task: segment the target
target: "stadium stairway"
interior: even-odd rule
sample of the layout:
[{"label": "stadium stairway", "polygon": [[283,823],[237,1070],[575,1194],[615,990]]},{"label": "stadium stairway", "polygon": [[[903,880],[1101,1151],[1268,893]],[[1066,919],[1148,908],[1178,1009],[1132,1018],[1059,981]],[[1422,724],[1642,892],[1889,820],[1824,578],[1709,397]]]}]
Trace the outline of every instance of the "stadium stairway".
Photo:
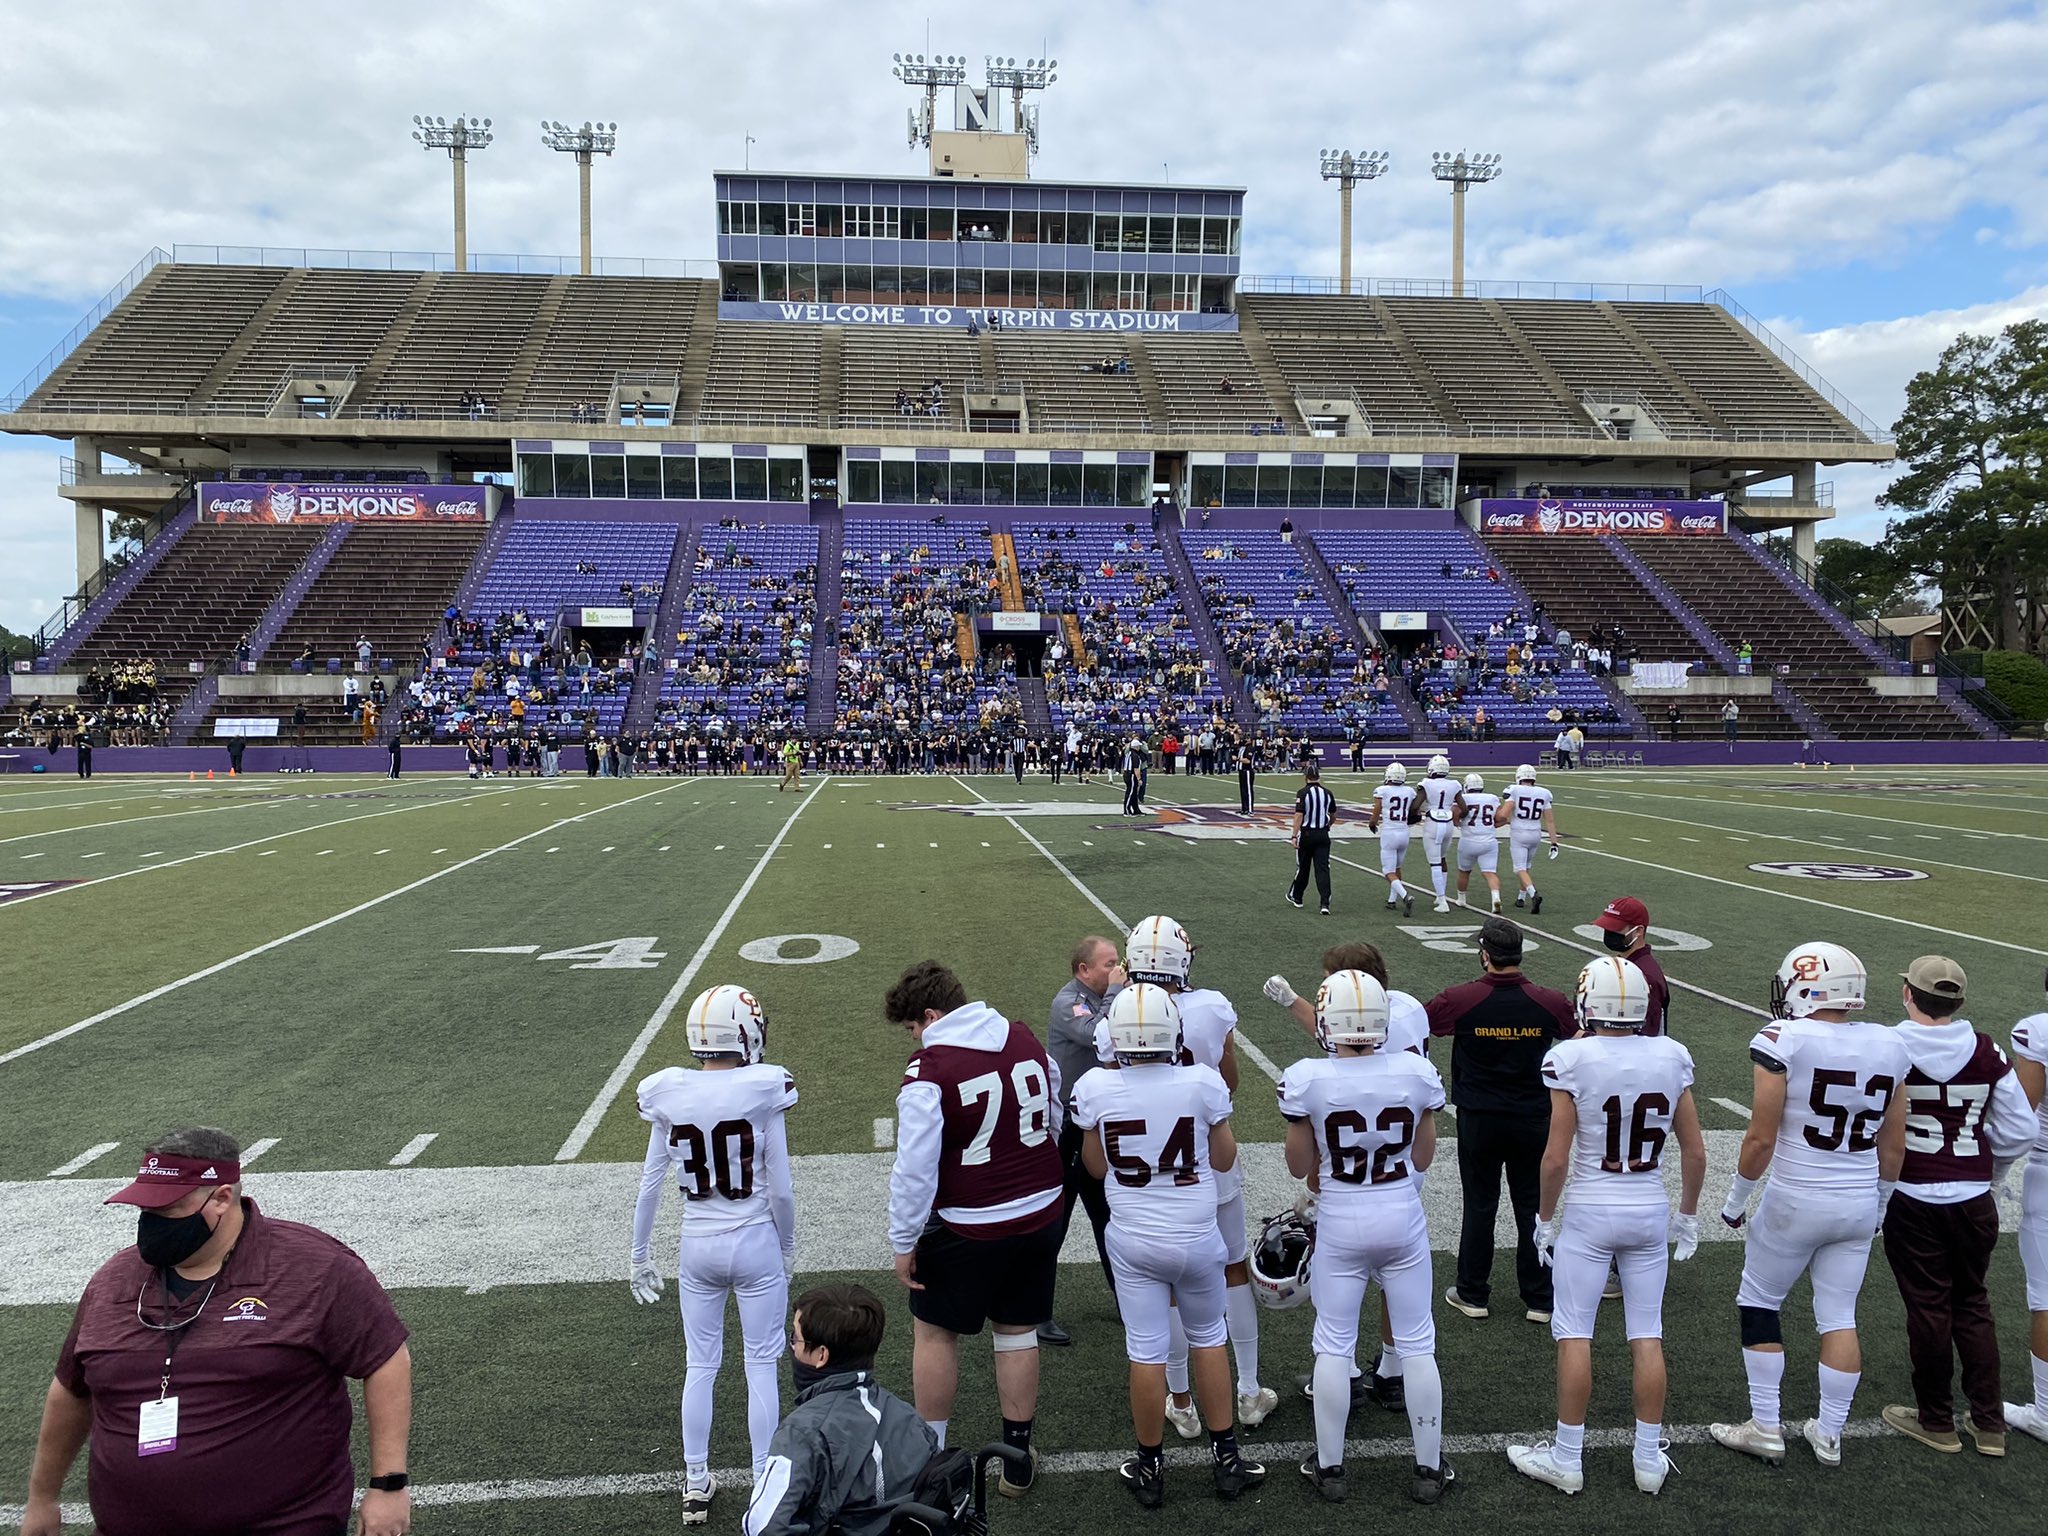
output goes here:
[{"label": "stadium stairway", "polygon": [[1594,306],[1612,325],[1617,333],[1638,352],[1659,378],[1709,427],[1725,435],[1732,435],[1732,429],[1727,419],[1672,367],[1660,349],[1649,342],[1611,302],[1600,301]]},{"label": "stadium stairway", "polygon": [[338,551],[354,525],[347,522],[337,522],[330,525],[250,633],[251,661],[260,662],[304,597]]},{"label": "stadium stairway", "polygon": [[534,373],[555,331],[557,320],[571,281],[568,276],[559,274],[551,278],[535,312],[531,326],[520,349],[515,355],[503,387],[501,414],[510,419],[522,419]]},{"label": "stadium stairway", "polygon": [[1050,737],[1054,729],[1045,682],[1042,676],[1019,676],[1016,681],[1020,715],[1030,734],[1036,737]]},{"label": "stadium stairway", "polygon": [[992,533],[990,537],[991,551],[999,570],[1003,610],[1009,612],[1022,612],[1025,608],[1014,538],[1008,531]]},{"label": "stadium stairway", "polygon": [[[194,403],[211,402],[219,389],[256,345],[273,319],[294,296],[308,275],[307,269],[291,269],[285,274],[236,339],[220,357],[211,369],[192,389],[191,399]],[[302,361],[310,363],[318,360],[307,358]]]},{"label": "stadium stairway", "polygon": [[[1325,601],[1348,631],[1361,656],[1368,654],[1379,642],[1378,638],[1357,612],[1312,535],[1302,534],[1297,539],[1304,565]],[[1389,689],[1389,696],[1407,724],[1411,737],[1417,741],[1435,739],[1436,733],[1425,712],[1407,687],[1395,686]]]},{"label": "stadium stairway", "polygon": [[642,663],[635,676],[622,719],[622,727],[643,734],[657,722],[667,659],[672,654],[695,568],[695,557],[702,531],[697,525],[685,524],[680,528],[665,576],[662,592],[643,644]]},{"label": "stadium stairway", "polygon": [[489,569],[499,556],[515,524],[516,510],[509,496],[501,505],[498,515],[492,522],[449,602],[466,615],[479,592]]},{"label": "stadium stairway", "polygon": [[198,745],[201,728],[214,712],[219,698],[219,674],[209,669],[186,694],[167,723],[165,740],[171,745]]},{"label": "stadium stairway", "polygon": [[1736,655],[1692,609],[1628,547],[1628,541],[1616,535],[1602,535],[1598,542],[1685,631],[1701,650],[1726,672],[1734,674],[1738,663]]},{"label": "stadium stairway", "polygon": [[1456,429],[1469,432],[1462,415],[1444,387],[1427,365],[1414,343],[1397,321],[1383,299],[1375,296],[1368,301],[1387,341],[1404,366],[1412,383],[1423,395],[1445,423]]},{"label": "stadium stairway", "polygon": [[147,542],[136,558],[120,570],[108,585],[90,601],[83,612],[54,642],[50,649],[36,664],[37,671],[52,671],[64,665],[109,614],[113,612],[135,587],[175,548],[179,540],[197,521],[196,497],[187,497],[181,507],[163,525],[155,537]]},{"label": "stadium stairway", "polygon": [[1241,677],[1230,666],[1228,655],[1179,536],[1184,521],[1178,509],[1163,518],[1159,534],[1159,546],[1169,572],[1178,591],[1192,631],[1228,703],[1234,720],[1247,725],[1256,723],[1257,715]]},{"label": "stadium stairway", "polygon": [[805,732],[814,739],[829,736],[835,726],[844,559],[844,511],[835,506],[815,512],[813,520],[819,535],[816,582],[817,620],[814,627],[811,670],[806,701]]},{"label": "stadium stairway", "polygon": [[408,341],[438,282],[438,273],[422,272],[412,291],[391,321],[390,328],[363,366],[350,395],[351,406],[358,410],[375,396],[389,367]]},{"label": "stadium stairway", "polygon": [[1163,425],[1171,421],[1171,410],[1165,387],[1147,344],[1141,337],[1133,336],[1125,339],[1133,372],[1149,418]]},{"label": "stadium stairway", "polygon": [[1259,380],[1270,397],[1291,422],[1299,418],[1295,403],[1298,391],[1281,370],[1270,343],[1254,314],[1240,311],[1240,338]]}]

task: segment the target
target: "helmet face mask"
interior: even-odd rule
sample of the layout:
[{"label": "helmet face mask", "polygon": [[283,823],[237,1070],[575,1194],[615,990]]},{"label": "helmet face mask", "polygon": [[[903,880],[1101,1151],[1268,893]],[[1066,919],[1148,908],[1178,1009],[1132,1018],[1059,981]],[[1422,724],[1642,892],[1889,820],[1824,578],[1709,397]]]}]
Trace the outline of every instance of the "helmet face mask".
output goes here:
[{"label": "helmet face mask", "polygon": [[1290,1209],[1266,1221],[1248,1256],[1251,1285],[1256,1303],[1273,1310],[1286,1310],[1300,1305],[1309,1298],[1309,1266],[1315,1243],[1316,1228],[1313,1220]]},{"label": "helmet face mask", "polygon": [[1188,985],[1192,962],[1193,946],[1183,927],[1171,917],[1153,916],[1142,919],[1131,931],[1125,945],[1125,966],[1131,980],[1184,988]]},{"label": "helmet face mask", "polygon": [[1448,775],[1450,771],[1450,764],[1448,758],[1442,754],[1435,754],[1429,760],[1427,770],[1429,777],[1442,777]]},{"label": "helmet face mask", "polygon": [[1375,978],[1358,970],[1339,970],[1326,977],[1318,991],[1315,1003],[1316,1036],[1326,1052],[1341,1046],[1378,1048],[1386,1043],[1389,1030],[1389,1004],[1384,986]]},{"label": "helmet face mask", "polygon": [[700,1059],[737,1055],[747,1066],[759,1063],[765,1055],[767,1023],[763,1009],[750,992],[735,985],[721,985],[705,990],[690,1004],[685,1021],[686,1042],[692,1055]]},{"label": "helmet face mask", "polygon": [[1632,962],[1619,956],[1602,956],[1588,963],[1579,974],[1574,1003],[1575,1017],[1582,1028],[1604,1027],[1640,1030],[1648,1020],[1650,998],[1647,980]]},{"label": "helmet face mask", "polygon": [[1113,1052],[1120,1063],[1133,1064],[1177,1060],[1182,1047],[1182,1025],[1178,1007],[1166,988],[1140,981],[1122,989],[1112,1002],[1105,1020]]},{"label": "helmet face mask", "polygon": [[1773,1018],[1801,1018],[1823,1011],[1859,1012],[1866,1006],[1868,977],[1861,959],[1843,946],[1822,940],[1802,945],[1789,952],[1771,979],[1771,1010]]}]

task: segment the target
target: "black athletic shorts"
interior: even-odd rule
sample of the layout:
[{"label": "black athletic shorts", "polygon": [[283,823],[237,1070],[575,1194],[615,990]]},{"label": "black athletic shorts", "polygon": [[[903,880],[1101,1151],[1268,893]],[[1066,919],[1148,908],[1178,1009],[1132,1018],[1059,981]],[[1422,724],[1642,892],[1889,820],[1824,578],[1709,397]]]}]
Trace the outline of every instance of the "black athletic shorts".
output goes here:
[{"label": "black athletic shorts", "polygon": [[958,1334],[977,1335],[987,1321],[1006,1326],[1035,1326],[1050,1319],[1053,1308],[1057,1259],[1061,1244],[1060,1201],[1048,1207],[1046,1224],[1035,1231],[986,1239],[970,1238],[936,1221],[927,1227],[917,1243],[915,1278],[925,1289],[910,1292],[910,1310],[915,1319]]}]

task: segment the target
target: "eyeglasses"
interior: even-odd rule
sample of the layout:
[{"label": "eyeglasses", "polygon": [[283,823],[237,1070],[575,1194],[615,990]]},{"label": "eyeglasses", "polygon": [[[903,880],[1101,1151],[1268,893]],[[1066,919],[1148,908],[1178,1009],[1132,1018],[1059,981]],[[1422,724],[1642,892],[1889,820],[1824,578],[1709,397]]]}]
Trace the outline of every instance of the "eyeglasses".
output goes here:
[{"label": "eyeglasses", "polygon": [[[136,1311],[138,1325],[151,1331],[174,1333],[186,1328],[198,1320],[218,1283],[219,1275],[217,1274],[207,1285],[190,1315],[174,1321],[152,1322],[144,1314],[144,1306],[150,1284],[146,1279],[138,1292]],[[173,1316],[171,1295],[168,1283],[159,1277],[164,1299],[165,1317]]]}]

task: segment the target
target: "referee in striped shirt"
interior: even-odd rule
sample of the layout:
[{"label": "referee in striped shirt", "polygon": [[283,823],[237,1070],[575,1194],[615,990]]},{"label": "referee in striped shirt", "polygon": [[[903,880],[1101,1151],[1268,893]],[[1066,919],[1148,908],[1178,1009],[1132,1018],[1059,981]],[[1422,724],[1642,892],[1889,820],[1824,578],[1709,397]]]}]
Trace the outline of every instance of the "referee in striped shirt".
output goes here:
[{"label": "referee in striped shirt", "polygon": [[1297,853],[1297,869],[1287,893],[1288,902],[1298,908],[1302,906],[1312,870],[1319,896],[1321,916],[1329,916],[1331,891],[1330,862],[1331,831],[1335,810],[1334,796],[1320,783],[1319,765],[1312,760],[1304,764],[1304,786],[1297,792],[1295,825],[1291,842]]}]

